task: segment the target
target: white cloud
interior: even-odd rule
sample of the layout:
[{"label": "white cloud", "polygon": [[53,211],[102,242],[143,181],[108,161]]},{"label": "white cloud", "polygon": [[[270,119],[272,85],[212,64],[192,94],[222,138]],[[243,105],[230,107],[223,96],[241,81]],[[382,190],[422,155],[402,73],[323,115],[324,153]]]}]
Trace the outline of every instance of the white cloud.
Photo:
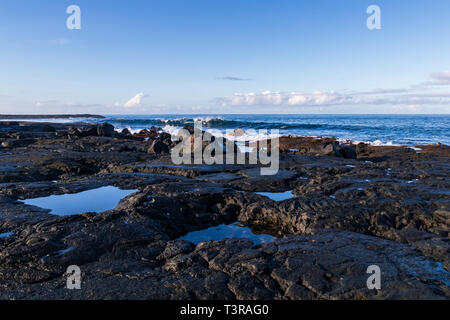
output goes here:
[{"label": "white cloud", "polygon": [[445,70],[447,71],[432,73],[430,76],[431,78],[435,80],[435,82],[434,83],[438,85],[450,85],[450,70]]},{"label": "white cloud", "polygon": [[142,100],[145,96],[145,94],[143,93],[139,93],[125,103],[124,106],[124,107],[129,108],[142,106]]},{"label": "white cloud", "polygon": [[419,84],[413,85],[412,88],[417,89],[421,89],[429,87],[438,86],[449,86],[450,84],[450,70],[444,70],[446,71],[430,73],[429,77],[433,80],[429,81],[423,82]]},{"label": "white cloud", "polygon": [[219,98],[219,103],[223,106],[241,106],[264,105],[276,105],[299,106],[314,106],[333,105],[347,103],[351,101],[352,97],[348,95],[345,95],[334,92],[326,92],[316,91],[312,93],[292,92],[289,93],[285,92],[278,92],[264,91],[258,94],[254,93],[243,94],[239,93],[231,97]]},{"label": "white cloud", "polygon": [[[416,94],[388,94],[388,90],[374,90],[374,91],[349,94],[344,94],[332,91],[329,92],[315,91],[311,93],[293,92],[276,92],[264,91],[261,93],[249,93],[245,94],[239,93],[230,97],[218,98],[217,100],[221,106],[282,106],[305,107],[349,106],[352,105],[412,105],[416,106],[421,105],[443,105],[450,106],[450,92],[414,93]],[[399,90],[392,90],[392,93],[397,92],[402,92]]]},{"label": "white cloud", "polygon": [[381,88],[377,88],[372,90],[359,92],[354,93],[351,95],[360,95],[383,94],[392,94],[405,93],[411,90],[411,89],[400,88],[390,89]]},{"label": "white cloud", "polygon": [[440,105],[445,106],[446,111],[450,106],[450,91],[442,92],[436,92],[434,86],[441,86],[450,85],[450,71],[446,71],[433,73],[429,75],[432,80],[409,88],[396,88],[392,89],[380,88],[365,91],[346,93],[341,93],[333,91],[316,91],[308,93],[302,92],[278,92],[264,91],[260,93],[237,93],[232,96],[217,98],[216,100],[222,107],[235,106],[275,106],[298,107],[316,107],[339,106],[364,105],[387,105],[414,106],[414,109],[421,105]]}]

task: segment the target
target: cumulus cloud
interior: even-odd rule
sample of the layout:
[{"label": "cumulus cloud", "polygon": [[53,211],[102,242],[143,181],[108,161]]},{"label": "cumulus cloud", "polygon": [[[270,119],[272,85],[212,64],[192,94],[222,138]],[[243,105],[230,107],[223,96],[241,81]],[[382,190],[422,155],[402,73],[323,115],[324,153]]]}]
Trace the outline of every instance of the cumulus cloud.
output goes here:
[{"label": "cumulus cloud", "polygon": [[265,91],[258,93],[237,93],[232,96],[216,98],[216,100],[222,107],[235,106],[276,106],[309,107],[344,106],[359,105],[394,105],[412,106],[416,107],[422,105],[442,105],[450,108],[450,91],[442,92],[436,92],[438,86],[450,85],[450,71],[446,71],[433,73],[428,77],[433,80],[424,83],[406,88],[377,88],[371,90],[347,93],[332,91],[292,92],[277,92]]},{"label": "cumulus cloud", "polygon": [[147,96],[145,94],[141,92],[141,93],[136,94],[134,97],[127,101],[124,105],[124,107],[129,108],[142,106],[142,99]]},{"label": "cumulus cloud", "polygon": [[265,91],[261,93],[250,93],[244,94],[238,93],[231,97],[219,98],[219,103],[223,106],[241,106],[264,105],[277,105],[300,106],[312,106],[333,105],[347,103],[353,98],[349,95],[345,95],[334,92],[326,92],[316,91],[312,93],[292,92],[277,92]]},{"label": "cumulus cloud", "polygon": [[[351,105],[446,105],[450,105],[450,92],[419,93],[413,94],[388,94],[388,92],[375,90],[373,92],[363,93],[345,94],[332,91],[328,92],[319,91],[315,91],[311,93],[293,92],[277,92],[265,91],[261,93],[251,93],[243,94],[239,93],[229,97],[218,98],[218,101],[221,106],[288,106],[307,107]],[[393,91],[391,92],[397,92],[398,90]]]}]

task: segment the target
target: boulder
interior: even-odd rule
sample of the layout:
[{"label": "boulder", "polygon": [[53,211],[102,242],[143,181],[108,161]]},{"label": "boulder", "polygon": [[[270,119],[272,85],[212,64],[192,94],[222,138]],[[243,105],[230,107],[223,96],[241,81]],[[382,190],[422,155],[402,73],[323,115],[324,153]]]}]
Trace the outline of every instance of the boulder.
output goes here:
[{"label": "boulder", "polygon": [[131,133],[129,129],[127,128],[125,128],[120,132],[124,135],[131,135]]},{"label": "boulder", "polygon": [[230,136],[241,137],[239,136],[244,136],[246,134],[244,130],[240,128],[235,129],[231,134],[230,132]]},{"label": "boulder", "polygon": [[356,149],[354,146],[346,145],[337,145],[337,155],[347,159],[355,159],[357,158],[357,154]]},{"label": "boulder", "polygon": [[99,124],[97,127],[97,135],[103,137],[112,137],[114,134],[114,126],[108,123],[102,123],[104,124]]},{"label": "boulder", "polygon": [[147,152],[156,154],[169,153],[170,151],[168,145],[158,140],[156,140],[152,142],[151,146],[148,150]]}]

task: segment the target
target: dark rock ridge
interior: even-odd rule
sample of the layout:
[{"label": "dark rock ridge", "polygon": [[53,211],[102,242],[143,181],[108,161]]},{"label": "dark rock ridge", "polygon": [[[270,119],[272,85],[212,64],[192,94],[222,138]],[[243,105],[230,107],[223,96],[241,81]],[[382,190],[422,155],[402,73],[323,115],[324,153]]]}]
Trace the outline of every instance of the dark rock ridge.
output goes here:
[{"label": "dark rock ridge", "polygon": [[[159,128],[150,128],[133,135],[127,130],[118,132],[109,124],[60,124],[8,121],[0,123],[0,234],[13,233],[0,239],[0,299],[351,299],[448,299],[450,295],[450,245],[449,236],[450,214],[450,147],[442,145],[420,146],[420,152],[404,147],[378,147],[362,144],[338,144],[333,138],[283,137],[281,141],[280,170],[276,176],[261,176],[256,165],[173,165],[169,153],[175,142]],[[20,200],[86,191],[109,185],[138,191],[121,200],[114,210],[68,216],[53,216],[47,209],[26,205]],[[177,239],[190,232],[238,221],[258,232],[271,234],[280,238],[273,242],[255,246],[247,239],[226,239],[195,244]],[[82,290],[66,290],[65,270],[71,265],[79,265],[82,271]],[[382,272],[381,290],[367,290],[367,267],[378,264]],[[294,198],[277,202],[253,192],[282,192],[292,190]]]}]

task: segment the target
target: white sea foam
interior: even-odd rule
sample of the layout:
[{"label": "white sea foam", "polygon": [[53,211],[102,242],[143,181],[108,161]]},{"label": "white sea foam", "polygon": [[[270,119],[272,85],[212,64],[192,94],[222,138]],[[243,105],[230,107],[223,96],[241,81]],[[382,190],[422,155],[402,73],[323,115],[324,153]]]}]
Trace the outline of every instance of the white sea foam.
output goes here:
[{"label": "white sea foam", "polygon": [[[232,141],[241,142],[248,142],[250,143],[258,141],[267,140],[283,136],[286,134],[270,134],[271,130],[265,130],[261,131],[254,129],[250,129],[244,130],[245,134],[238,136],[233,135],[234,129],[226,129],[204,128],[202,129],[218,137],[222,137]],[[356,144],[363,143],[374,146],[403,146],[400,144],[395,144],[391,141],[384,142],[380,140],[371,141],[346,139],[342,138],[338,138],[337,141],[343,144]],[[161,129],[165,132],[170,134],[174,137],[177,136],[182,127],[167,124]],[[133,134],[138,133],[142,130],[148,128],[145,126],[137,128],[132,128],[128,125],[123,127],[116,127],[115,130],[119,132],[126,128]],[[221,117],[204,117],[200,118],[194,118],[195,121],[199,120],[205,123],[214,120],[221,120]],[[174,121],[182,121],[187,119],[185,118],[179,118],[177,119],[157,119],[168,123]],[[324,138],[319,136],[310,135],[307,137],[316,138]],[[296,137],[298,135],[292,134],[290,136]]]},{"label": "white sea foam", "polygon": [[177,136],[179,132],[182,128],[181,127],[177,127],[169,125],[166,125],[166,126],[162,128],[164,132],[171,134],[172,137]]},{"label": "white sea foam", "polygon": [[221,121],[225,120],[221,117],[196,117],[198,118],[193,118],[194,121],[201,121],[205,123],[213,121],[217,121],[217,120]]},{"label": "white sea foam", "polygon": [[336,140],[341,143],[348,144],[352,143],[353,144],[357,144],[361,143],[368,144],[374,146],[402,146],[399,144],[395,144],[391,141],[384,142],[380,140],[370,141],[357,140],[353,140],[341,138],[340,138]]}]

